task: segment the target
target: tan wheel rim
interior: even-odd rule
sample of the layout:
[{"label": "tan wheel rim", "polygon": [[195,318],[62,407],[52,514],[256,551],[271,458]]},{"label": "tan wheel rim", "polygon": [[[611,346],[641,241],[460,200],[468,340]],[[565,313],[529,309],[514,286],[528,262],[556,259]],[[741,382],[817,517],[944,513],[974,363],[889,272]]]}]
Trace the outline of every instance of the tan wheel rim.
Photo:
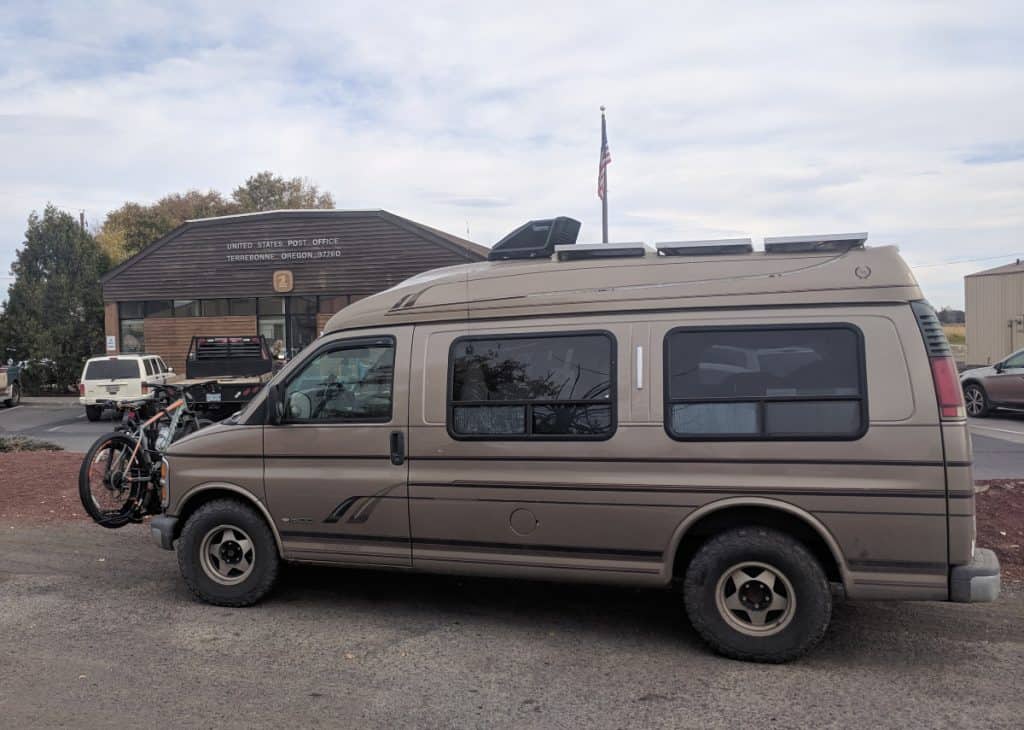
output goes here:
[{"label": "tan wheel rim", "polygon": [[769,564],[753,561],[744,561],[725,570],[716,585],[716,605],[721,616],[730,627],[746,635],[763,637],[779,633],[789,625],[795,613],[796,597],[790,582],[783,572]]}]

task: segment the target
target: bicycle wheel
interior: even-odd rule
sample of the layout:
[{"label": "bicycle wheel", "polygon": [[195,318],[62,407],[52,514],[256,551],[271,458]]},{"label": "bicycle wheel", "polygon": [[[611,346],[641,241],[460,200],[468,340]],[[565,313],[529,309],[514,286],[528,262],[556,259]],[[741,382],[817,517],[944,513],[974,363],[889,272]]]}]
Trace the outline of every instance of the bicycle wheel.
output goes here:
[{"label": "bicycle wheel", "polygon": [[82,504],[86,512],[96,523],[108,528],[121,528],[138,517],[138,495],[143,484],[131,481],[146,474],[142,453],[136,454],[135,461],[129,470],[128,462],[135,447],[135,440],[119,432],[103,436],[95,442],[86,455],[79,473],[79,491]]}]

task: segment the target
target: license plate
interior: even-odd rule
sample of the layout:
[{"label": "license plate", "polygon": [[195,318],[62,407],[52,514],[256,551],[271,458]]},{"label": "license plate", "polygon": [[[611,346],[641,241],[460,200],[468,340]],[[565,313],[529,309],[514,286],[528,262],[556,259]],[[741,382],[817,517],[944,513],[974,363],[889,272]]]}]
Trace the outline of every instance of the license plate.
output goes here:
[{"label": "license plate", "polygon": [[206,396],[206,402],[221,402],[222,398],[220,393],[208,393]]},{"label": "license plate", "polygon": [[106,389],[109,394],[115,394],[120,391],[119,390],[120,386],[106,386]]}]

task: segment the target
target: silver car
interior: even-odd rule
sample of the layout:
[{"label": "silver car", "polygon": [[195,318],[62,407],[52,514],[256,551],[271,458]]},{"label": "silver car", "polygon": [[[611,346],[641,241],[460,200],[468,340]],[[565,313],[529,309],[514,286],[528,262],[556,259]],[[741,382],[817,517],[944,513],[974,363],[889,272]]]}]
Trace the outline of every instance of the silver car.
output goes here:
[{"label": "silver car", "polygon": [[985,417],[998,408],[1024,409],[1024,348],[1010,355],[993,365],[964,371],[960,376],[968,415],[974,417]]}]

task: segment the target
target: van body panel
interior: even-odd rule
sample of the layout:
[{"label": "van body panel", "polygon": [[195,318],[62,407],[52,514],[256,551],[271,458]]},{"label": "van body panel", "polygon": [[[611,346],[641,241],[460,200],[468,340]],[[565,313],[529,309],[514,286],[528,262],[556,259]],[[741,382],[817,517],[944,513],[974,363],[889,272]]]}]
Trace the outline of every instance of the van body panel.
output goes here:
[{"label": "van body panel", "polygon": [[[332,336],[318,340],[305,362],[322,353],[381,337],[394,341],[394,357],[390,419],[385,422],[333,422],[285,423],[264,426],[264,471],[267,500],[287,553],[297,559],[406,566],[410,564],[407,464],[392,464],[389,450],[392,433],[406,433],[411,327],[360,333],[360,337]],[[301,368],[288,371],[302,378]]]},{"label": "van body panel", "polygon": [[[287,559],[311,562],[408,568],[427,571],[666,586],[681,574],[676,563],[687,537],[724,509],[774,510],[801,521],[827,547],[849,598],[948,600],[951,567],[972,563],[975,533],[970,441],[965,419],[941,420],[928,350],[911,303],[923,298],[914,277],[893,246],[832,253],[577,260],[484,262],[428,272],[351,305],[328,321],[325,335],[276,375],[272,384],[285,386],[324,348],[360,338],[389,337],[395,342],[393,408],[388,422],[261,425],[265,495]],[[532,415],[543,408],[590,408],[555,390],[524,396],[503,380],[532,394],[531,363],[501,348],[534,347],[527,340],[602,335],[612,340],[610,363],[587,363],[588,377],[610,373],[601,393],[613,417],[592,430],[555,431]],[[804,427],[770,430],[765,425],[770,402],[814,401],[844,403],[850,427],[825,433]],[[746,431],[683,430],[690,405],[757,400],[757,427]],[[843,388],[814,390],[792,380],[799,367],[778,368],[796,353],[824,374],[857,373]],[[673,336],[697,333],[730,357],[699,359],[670,375],[672,358],[685,362],[704,340]],[[210,476],[200,467],[173,455],[172,484]],[[553,386],[572,359],[546,347]],[[239,414],[239,423],[260,422],[267,390]],[[488,353],[455,348],[474,338],[490,342]],[[404,436],[403,459],[396,463],[388,438]],[[715,332],[752,332],[746,347]],[[818,348],[792,333],[824,332]],[[791,344],[773,345],[766,332],[788,332]],[[489,363],[485,376],[469,376],[476,358]],[[761,390],[741,390],[747,376],[762,378]],[[686,379],[693,373],[723,373],[721,380]],[[684,397],[690,382],[712,393]],[[731,395],[712,392],[730,378]],[[202,447],[211,454],[223,446],[211,440]],[[236,468],[228,456],[220,470]]]}]

